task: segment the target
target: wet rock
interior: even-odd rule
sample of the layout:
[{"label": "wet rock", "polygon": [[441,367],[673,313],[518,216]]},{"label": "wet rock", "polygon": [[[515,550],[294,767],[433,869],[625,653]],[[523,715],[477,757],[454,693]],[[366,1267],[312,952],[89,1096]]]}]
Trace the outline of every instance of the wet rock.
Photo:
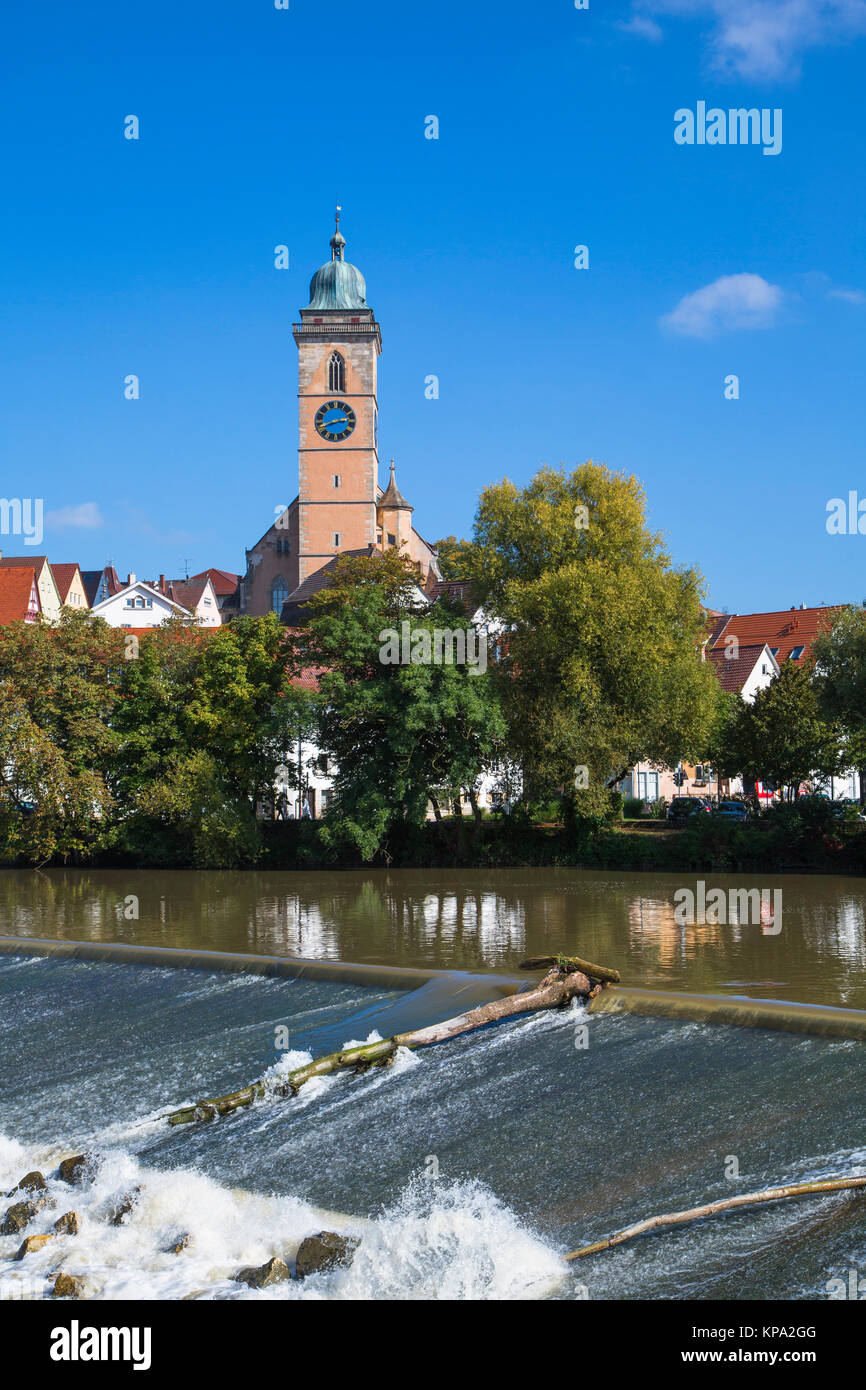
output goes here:
[{"label": "wet rock", "polygon": [[17,1234],[24,1229],[38,1212],[38,1207],[34,1202],[24,1201],[14,1204],[8,1208],[0,1225],[0,1234],[7,1235]]},{"label": "wet rock", "polygon": [[183,1233],[177,1240],[166,1247],[163,1253],[169,1253],[177,1255],[181,1253],[189,1247],[191,1243],[191,1237],[189,1233]]},{"label": "wet rock", "polygon": [[33,1170],[25,1175],[14,1189],[6,1195],[11,1197],[17,1193],[25,1191],[32,1193],[41,1192],[47,1194],[47,1184],[43,1174],[37,1170]]},{"label": "wet rock", "polygon": [[333,1232],[324,1231],[308,1237],[303,1240],[298,1250],[296,1260],[296,1277],[300,1278],[336,1267],[350,1264],[355,1250],[361,1242],[357,1239],[343,1236]]},{"label": "wet rock", "polygon": [[19,1261],[24,1259],[26,1255],[38,1251],[54,1238],[54,1232],[44,1233],[45,1234],[33,1235],[26,1238],[18,1249],[14,1258]]},{"label": "wet rock", "polygon": [[238,1282],[242,1282],[253,1288],[263,1288],[293,1278],[286,1263],[279,1257],[274,1257],[259,1267],[246,1267],[240,1270],[233,1278]]},{"label": "wet rock", "polygon": [[56,1233],[64,1235],[76,1235],[79,1233],[80,1225],[78,1214],[73,1209],[63,1214],[54,1224],[53,1228]]},{"label": "wet rock", "polygon": [[108,1218],[109,1224],[113,1226],[119,1226],[123,1224],[125,1219],[131,1212],[136,1204],[141,1191],[140,1187],[136,1187],[111,1208]]},{"label": "wet rock", "polygon": [[86,1280],[82,1277],[60,1272],[55,1278],[51,1292],[51,1296],[55,1298],[64,1298],[81,1299],[86,1297]]},{"label": "wet rock", "polygon": [[91,1177],[94,1169],[94,1163],[91,1155],[81,1154],[63,1160],[59,1166],[59,1176],[65,1182],[75,1185],[81,1184]]}]

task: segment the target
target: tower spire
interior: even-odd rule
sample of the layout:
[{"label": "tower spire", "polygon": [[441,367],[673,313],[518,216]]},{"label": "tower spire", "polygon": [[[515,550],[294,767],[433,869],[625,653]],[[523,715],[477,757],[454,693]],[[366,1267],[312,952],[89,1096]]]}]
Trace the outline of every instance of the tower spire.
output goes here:
[{"label": "tower spire", "polygon": [[330,243],[332,254],[332,260],[343,260],[343,251],[346,244],[345,240],[340,231],[341,205],[337,204],[335,216],[335,232]]}]

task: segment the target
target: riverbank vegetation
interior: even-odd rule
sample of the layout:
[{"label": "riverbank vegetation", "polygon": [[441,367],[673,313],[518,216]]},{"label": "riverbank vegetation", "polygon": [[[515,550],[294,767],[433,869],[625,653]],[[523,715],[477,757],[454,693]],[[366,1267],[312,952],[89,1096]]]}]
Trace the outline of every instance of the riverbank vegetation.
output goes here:
[{"label": "riverbank vegetation", "polygon": [[[174,621],[139,639],[84,612],[65,610],[58,625],[14,623],[0,630],[0,863],[76,863],[219,867],[271,866],[577,864],[603,868],[836,868],[862,871],[862,825],[796,804],[741,825],[705,816],[681,829],[636,830],[624,821],[617,783],[637,760],[674,767],[682,758],[794,790],[807,778],[866,764],[866,613],[852,608],[817,645],[814,671],[786,663],[780,676],[750,704],[721,691],[710,662],[699,659],[708,623],[700,574],[673,566],[661,539],[646,527],[644,495],[637,481],[588,463],[569,473],[544,467],[523,490],[506,481],[482,492],[472,540],[442,543],[443,563],[459,569],[472,594],[421,601],[410,564],[398,553],[342,556],[329,585],[311,599],[303,627],[285,629],[276,616],[241,618],[208,633]],[[313,746],[334,777],[326,816],[316,822],[281,820],[290,793],[310,775],[299,750]],[[481,606],[485,644],[473,660],[436,659],[442,632],[469,653],[475,636],[471,616]],[[482,784],[499,790],[497,815],[484,811],[477,795]]]}]

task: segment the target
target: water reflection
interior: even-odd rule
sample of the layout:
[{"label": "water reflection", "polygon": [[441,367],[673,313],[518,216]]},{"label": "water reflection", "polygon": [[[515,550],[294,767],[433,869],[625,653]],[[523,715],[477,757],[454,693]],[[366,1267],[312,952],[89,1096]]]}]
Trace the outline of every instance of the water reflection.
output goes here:
[{"label": "water reflection", "polygon": [[680,924],[675,917],[675,892],[696,884],[683,875],[613,874],[580,870],[515,869],[509,870],[378,870],[351,872],[35,871],[4,871],[0,876],[0,933],[15,935],[101,940],[477,970],[513,969],[523,956],[566,951],[618,967],[629,984],[747,994],[866,1008],[866,880],[781,875],[764,882],[742,875],[706,875],[706,888],[783,888],[784,902],[781,930],[748,922]]}]

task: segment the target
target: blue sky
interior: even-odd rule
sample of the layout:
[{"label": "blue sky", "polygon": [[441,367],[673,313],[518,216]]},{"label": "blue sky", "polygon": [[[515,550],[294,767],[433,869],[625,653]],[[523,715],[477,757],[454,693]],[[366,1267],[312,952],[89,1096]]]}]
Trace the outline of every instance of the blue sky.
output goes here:
[{"label": "blue sky", "polygon": [[[210,565],[241,571],[244,553],[297,491],[296,353],[290,327],[328,250],[335,201],[341,201],[348,257],[362,269],[384,336],[379,385],[383,483],[392,454],[422,535],[469,534],[479,489],[505,475],[522,484],[542,464],[596,459],[643,480],[652,524],[666,534],[675,560],[702,568],[710,603],[736,611],[866,598],[866,536],[827,535],[827,501],[866,488],[863,369],[866,328],[862,81],[866,31],[865,0],[645,0],[644,4],[441,0],[436,6],[301,0],[278,12],[270,0],[71,5],[51,0],[6,16],[3,102],[5,216],[0,229],[2,496],[45,497],[45,548],[53,560],[173,576]],[[674,112],[697,104],[783,109],[783,152],[766,157],[758,146],[675,145]],[[126,374],[140,376],[141,400],[123,399]],[[275,270],[273,247],[289,245],[291,269]],[[141,118],[140,140],[122,138],[128,113]],[[590,269],[574,269],[575,245],[589,245]],[[26,553],[19,537],[0,536],[3,553]],[[439,117],[439,141],[424,139],[425,116]],[[739,376],[740,399],[724,399],[724,378]],[[427,375],[440,377],[440,399],[424,398]]]}]

